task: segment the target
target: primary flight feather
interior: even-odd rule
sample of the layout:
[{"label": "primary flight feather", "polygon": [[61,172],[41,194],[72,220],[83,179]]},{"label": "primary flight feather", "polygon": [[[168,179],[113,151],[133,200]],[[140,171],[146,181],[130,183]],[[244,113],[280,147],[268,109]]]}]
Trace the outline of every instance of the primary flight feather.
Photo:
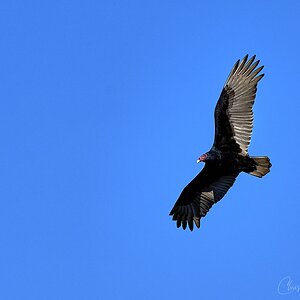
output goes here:
[{"label": "primary flight feather", "polygon": [[200,219],[205,216],[213,204],[221,200],[229,189],[234,183],[241,171],[261,178],[270,171],[271,166],[270,159],[266,156],[249,156],[248,151],[252,133],[253,123],[253,113],[252,109],[257,91],[257,84],[265,74],[259,74],[263,67],[258,67],[259,60],[255,61],[255,56],[249,59],[247,54],[242,60],[238,60],[233,67],[225,83],[218,101],[216,105],[214,114],[215,120],[215,136],[212,148],[206,153],[200,156],[197,162],[204,162],[205,166],[199,174],[184,188],[170,213],[179,228],[181,226],[186,230],[187,224],[192,231],[194,224],[199,228],[200,226]]}]

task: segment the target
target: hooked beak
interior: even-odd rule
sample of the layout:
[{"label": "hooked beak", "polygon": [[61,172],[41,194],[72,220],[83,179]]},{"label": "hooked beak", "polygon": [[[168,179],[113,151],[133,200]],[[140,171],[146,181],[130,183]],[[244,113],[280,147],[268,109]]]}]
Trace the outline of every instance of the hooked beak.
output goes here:
[{"label": "hooked beak", "polygon": [[207,154],[205,154],[201,155],[197,160],[197,163],[205,161],[207,157]]}]

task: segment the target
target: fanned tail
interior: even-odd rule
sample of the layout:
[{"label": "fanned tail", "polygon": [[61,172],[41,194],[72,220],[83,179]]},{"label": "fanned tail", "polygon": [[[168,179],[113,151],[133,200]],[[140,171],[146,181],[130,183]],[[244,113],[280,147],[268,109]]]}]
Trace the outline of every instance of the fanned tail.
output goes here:
[{"label": "fanned tail", "polygon": [[250,157],[253,159],[256,165],[256,170],[249,172],[249,174],[260,178],[270,172],[270,169],[272,165],[269,158],[266,156],[254,156]]}]

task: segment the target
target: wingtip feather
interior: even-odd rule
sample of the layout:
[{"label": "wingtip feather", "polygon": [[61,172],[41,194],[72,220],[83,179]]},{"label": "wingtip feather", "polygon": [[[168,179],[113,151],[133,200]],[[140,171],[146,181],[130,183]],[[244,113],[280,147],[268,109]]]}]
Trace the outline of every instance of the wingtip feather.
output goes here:
[{"label": "wingtip feather", "polygon": [[190,231],[193,231],[193,219],[189,219],[188,222],[188,224]]}]

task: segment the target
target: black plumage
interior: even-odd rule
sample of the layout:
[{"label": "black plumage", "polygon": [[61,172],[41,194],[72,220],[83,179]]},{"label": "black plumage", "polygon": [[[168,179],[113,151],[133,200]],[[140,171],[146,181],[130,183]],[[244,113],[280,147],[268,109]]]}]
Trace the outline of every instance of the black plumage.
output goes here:
[{"label": "black plumage", "polygon": [[181,225],[185,230],[188,225],[191,231],[195,225],[200,228],[200,219],[205,216],[213,204],[221,200],[229,189],[234,183],[237,177],[242,171],[261,178],[270,171],[271,165],[268,156],[250,157],[248,152],[253,126],[253,113],[252,109],[256,94],[258,83],[265,74],[259,74],[263,66],[257,68],[259,61],[255,61],[255,56],[249,59],[247,54],[242,61],[238,60],[233,67],[226,81],[216,106],[214,115],[215,119],[215,137],[213,145],[211,149],[197,160],[205,162],[205,166],[197,176],[184,188],[170,213],[179,228]]}]

